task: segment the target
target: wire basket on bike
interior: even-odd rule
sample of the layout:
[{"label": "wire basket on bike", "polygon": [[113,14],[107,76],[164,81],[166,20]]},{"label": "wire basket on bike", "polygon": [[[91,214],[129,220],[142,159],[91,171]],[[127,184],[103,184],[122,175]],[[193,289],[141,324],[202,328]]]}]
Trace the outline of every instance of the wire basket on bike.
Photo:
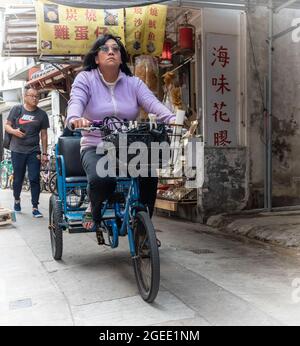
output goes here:
[{"label": "wire basket on bike", "polygon": [[[157,175],[158,171],[162,169],[170,171],[174,168],[174,161],[180,160],[183,146],[181,141],[182,135],[182,125],[168,125],[164,123],[148,122],[139,123],[136,121],[123,121],[114,116],[111,116],[99,121],[94,121],[90,127],[77,128],[77,130],[90,132],[99,130],[101,134],[102,141],[97,150],[101,148],[103,153],[98,152],[98,154],[102,154],[107,157],[101,162],[99,166],[103,165],[105,174],[121,177],[149,176]],[[112,167],[113,173],[109,172]]]},{"label": "wire basket on bike", "polygon": [[111,123],[107,124],[103,129],[104,141],[113,144],[110,150],[115,150],[115,155],[117,159],[118,168],[121,165],[127,166],[133,163],[130,161],[138,155],[140,162],[134,161],[134,164],[137,164],[137,168],[139,168],[143,165],[147,166],[148,169],[152,167],[159,169],[169,165],[172,154],[172,142],[174,145],[174,135],[171,129],[166,124],[162,123],[154,124],[150,122],[144,123],[134,123],[115,121],[110,118]]}]

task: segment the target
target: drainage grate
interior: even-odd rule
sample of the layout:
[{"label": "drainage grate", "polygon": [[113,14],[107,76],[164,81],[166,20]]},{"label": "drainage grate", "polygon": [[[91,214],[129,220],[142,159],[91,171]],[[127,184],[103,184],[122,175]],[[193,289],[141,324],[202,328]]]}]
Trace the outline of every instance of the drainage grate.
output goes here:
[{"label": "drainage grate", "polygon": [[187,250],[191,252],[199,255],[204,254],[213,254],[214,252],[208,249],[189,249]]}]

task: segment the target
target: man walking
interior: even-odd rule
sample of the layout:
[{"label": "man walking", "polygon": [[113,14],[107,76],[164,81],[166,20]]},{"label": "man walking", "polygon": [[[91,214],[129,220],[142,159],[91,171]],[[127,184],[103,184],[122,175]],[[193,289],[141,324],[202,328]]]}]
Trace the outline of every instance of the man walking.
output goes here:
[{"label": "man walking", "polygon": [[[46,112],[37,107],[39,100],[39,94],[37,90],[30,87],[25,87],[24,96],[24,104],[15,106],[11,109],[5,126],[5,130],[12,135],[10,145],[11,155],[14,173],[13,182],[14,206],[14,211],[21,212],[21,205],[20,196],[27,166],[31,190],[32,213],[34,218],[38,218],[43,216],[38,209],[40,190],[40,165],[47,161],[47,147],[48,143],[47,130],[49,127],[49,120]],[[40,150],[40,136],[42,145],[42,154]]]}]

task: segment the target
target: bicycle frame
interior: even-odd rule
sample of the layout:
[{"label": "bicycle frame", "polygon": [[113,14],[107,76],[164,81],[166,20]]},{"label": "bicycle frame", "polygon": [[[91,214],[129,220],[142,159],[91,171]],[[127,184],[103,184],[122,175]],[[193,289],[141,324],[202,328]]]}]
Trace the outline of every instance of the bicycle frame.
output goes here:
[{"label": "bicycle frame", "polygon": [[6,168],[9,176],[10,175],[13,173],[13,168],[12,163],[10,159],[4,159],[4,160],[0,162],[0,168]]},{"label": "bicycle frame", "polygon": [[[13,167],[11,159],[7,158],[4,159],[4,160],[0,162],[0,169],[2,173],[3,169],[5,173],[7,178],[6,177],[6,181],[5,188],[10,187],[10,188],[12,187],[13,177]],[[2,177],[1,178],[2,180]]]},{"label": "bicycle frame", "polygon": [[[90,229],[83,223],[91,218],[87,216],[88,199],[86,199],[87,178],[82,166],[73,166],[79,158],[78,153],[72,149],[79,150],[80,144],[78,140],[72,139],[70,143],[66,138],[61,138],[56,146],[56,168],[58,197],[52,193],[49,204],[49,226],[53,259],[58,260],[62,259],[63,245],[63,230],[68,229],[69,233],[76,233],[95,232],[99,245],[109,245],[112,249],[119,246],[119,237],[128,235],[129,251],[131,256],[138,288],[143,299],[151,304],[156,297],[159,289],[160,273],[160,267],[158,246],[154,228],[147,207],[140,202],[140,177],[115,177],[116,185],[115,191],[104,201],[99,217],[101,224]],[[67,202],[68,193],[75,188],[79,188],[84,197],[84,201],[79,203],[76,207]],[[94,130],[91,126],[88,130]],[[95,130],[100,128],[95,126]],[[70,152],[72,156],[68,156]]]},{"label": "bicycle frame", "polygon": [[[130,222],[135,215],[135,207],[145,208],[139,201],[140,197],[139,185],[138,178],[130,178],[126,179],[122,178],[117,179],[117,184],[122,185],[128,184],[130,180],[130,184],[125,204],[124,211],[121,210],[121,206],[119,202],[114,202],[114,207],[115,217],[110,220],[104,220],[104,223],[106,223],[112,227],[113,235],[111,246],[113,248],[118,247],[118,240],[119,236],[124,236],[128,234],[129,247],[131,256],[135,256],[135,251],[133,230],[132,226]],[[108,201],[106,201],[103,208],[102,212],[102,216],[105,216],[106,211],[108,211]],[[119,229],[116,223],[116,218],[120,218],[122,220],[122,224]]]},{"label": "bicycle frame", "polygon": [[[60,201],[62,201],[63,210],[65,215],[70,217],[71,218],[76,217],[74,218],[82,217],[83,211],[86,209],[82,208],[80,209],[76,208],[73,210],[67,206],[67,187],[70,188],[74,188],[78,187],[81,188],[86,187],[87,184],[79,183],[66,183],[66,173],[64,161],[64,157],[58,153],[58,146],[56,146],[56,151],[57,183],[57,188]],[[69,212],[73,211],[72,216]],[[75,214],[74,212],[79,212],[77,213]]]},{"label": "bicycle frame", "polygon": [[[119,243],[119,237],[128,235],[129,247],[131,256],[135,256],[135,251],[133,229],[131,224],[131,220],[135,215],[135,208],[139,207],[140,208],[147,209],[139,202],[140,196],[139,182],[137,178],[116,178],[117,182],[116,190],[125,188],[128,188],[128,192],[125,196],[126,200],[124,207],[122,206],[120,202],[114,202],[112,208],[109,208],[109,201],[105,201],[101,213],[104,224],[111,227],[112,231],[112,238],[111,247],[114,248],[118,247]],[[78,208],[73,209],[67,206],[67,188],[86,188],[86,184],[80,183],[66,183],[66,174],[65,170],[64,157],[58,153],[58,147],[56,147],[57,179],[59,199],[62,203],[63,212],[67,220],[82,219],[86,208]],[[117,225],[116,218],[122,219],[122,224],[120,228]]]}]

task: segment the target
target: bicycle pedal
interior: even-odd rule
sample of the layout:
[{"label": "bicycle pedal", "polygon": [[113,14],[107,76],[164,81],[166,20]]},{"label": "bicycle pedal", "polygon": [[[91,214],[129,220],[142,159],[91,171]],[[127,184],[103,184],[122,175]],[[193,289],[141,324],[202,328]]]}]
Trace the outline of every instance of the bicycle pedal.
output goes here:
[{"label": "bicycle pedal", "polygon": [[102,228],[101,230],[97,229],[96,232],[96,236],[98,244],[99,245],[105,245],[105,240],[104,238]]}]

